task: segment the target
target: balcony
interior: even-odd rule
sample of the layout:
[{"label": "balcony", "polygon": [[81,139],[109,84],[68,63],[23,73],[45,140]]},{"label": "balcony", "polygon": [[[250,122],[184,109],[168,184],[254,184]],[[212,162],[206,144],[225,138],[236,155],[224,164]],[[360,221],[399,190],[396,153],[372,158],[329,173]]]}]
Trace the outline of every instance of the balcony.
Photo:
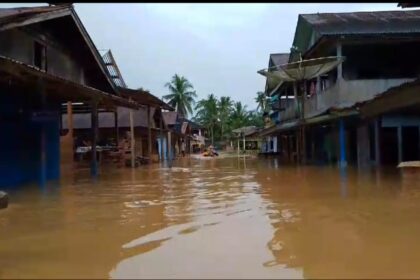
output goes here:
[{"label": "balcony", "polygon": [[[357,103],[369,100],[380,94],[388,89],[414,80],[411,78],[407,78],[403,79],[383,79],[361,80],[346,80],[342,79],[338,81],[332,86],[318,94],[313,95],[311,98],[305,100],[304,111],[305,118],[311,118],[321,114],[331,108],[347,108],[352,106]],[[295,109],[293,102],[284,111],[280,111],[280,121],[284,122],[299,118],[299,116]]]},{"label": "balcony", "polygon": [[361,80],[346,80],[342,79],[328,89],[317,94],[308,99],[305,100],[304,113],[306,118],[310,118],[323,113],[330,108],[334,107],[339,108],[343,108],[350,107],[357,103],[369,100],[380,94],[388,89],[413,80],[415,80],[407,78],[405,79],[383,79]]}]

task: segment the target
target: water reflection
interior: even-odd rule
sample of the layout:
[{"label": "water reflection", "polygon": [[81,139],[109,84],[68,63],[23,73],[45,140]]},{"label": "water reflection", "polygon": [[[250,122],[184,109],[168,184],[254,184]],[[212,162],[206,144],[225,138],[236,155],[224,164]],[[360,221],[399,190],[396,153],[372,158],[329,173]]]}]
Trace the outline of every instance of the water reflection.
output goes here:
[{"label": "water reflection", "polygon": [[374,170],[340,169],[336,167],[294,166],[280,164],[276,159],[248,159],[241,158],[205,160],[185,159],[173,162],[173,167],[158,165],[136,169],[101,170],[101,175],[95,182],[90,178],[88,169],[67,173],[60,183],[41,189],[31,185],[13,192],[10,208],[0,212],[0,276],[8,278],[275,278],[419,278],[420,246],[417,241],[420,231],[420,178],[415,174],[401,174],[394,169],[383,169],[379,173]]}]

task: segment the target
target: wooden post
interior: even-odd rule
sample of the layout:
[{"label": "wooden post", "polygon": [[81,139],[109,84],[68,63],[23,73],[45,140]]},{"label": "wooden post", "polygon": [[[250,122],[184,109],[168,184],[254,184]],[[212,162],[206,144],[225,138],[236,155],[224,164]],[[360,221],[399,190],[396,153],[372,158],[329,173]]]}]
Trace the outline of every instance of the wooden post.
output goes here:
[{"label": "wooden post", "polygon": [[240,136],[238,136],[237,147],[237,151],[239,157],[240,151]]},{"label": "wooden post", "polygon": [[164,159],[163,152],[163,136],[164,138],[163,133],[163,113],[161,108],[160,110],[160,124],[159,122],[160,130],[160,135],[159,139],[161,150],[161,152],[159,156],[161,161],[165,160]]},{"label": "wooden post", "polygon": [[298,115],[298,105],[299,107],[298,103],[297,90],[297,82],[294,82],[293,84],[294,100],[295,114]]},{"label": "wooden post", "polygon": [[402,127],[400,124],[397,128],[398,147],[398,161],[400,164],[403,160],[403,142]]},{"label": "wooden post", "polygon": [[168,160],[171,160],[172,158],[172,148],[171,133],[172,132],[168,131],[167,147],[167,156]]},{"label": "wooden post", "polygon": [[148,156],[151,161],[152,153],[152,145],[151,128],[151,124],[150,117],[151,119],[150,112],[150,107],[148,104],[147,109],[147,114],[148,132]]},{"label": "wooden post", "polygon": [[93,176],[97,176],[98,174],[97,154],[97,150],[96,148],[97,144],[98,122],[97,101],[96,100],[92,100],[91,105],[92,109],[91,110],[91,127],[92,131],[91,146],[92,157],[91,162],[91,175]]},{"label": "wooden post", "polygon": [[[341,42],[337,42],[336,49],[336,55],[339,57],[343,56],[342,55],[342,47]],[[337,67],[337,80],[341,80],[343,76],[342,75],[342,64],[340,63]]]},{"label": "wooden post", "polygon": [[420,160],[420,125],[418,128],[418,160]]},{"label": "wooden post", "polygon": [[298,127],[296,130],[295,142],[296,140],[296,159],[297,163],[300,163],[300,131]]},{"label": "wooden post", "polygon": [[[131,143],[130,148],[131,146],[131,167],[134,168],[135,168],[135,143],[134,126],[133,113],[133,109],[130,109],[129,111],[130,125],[130,129]],[[131,98],[128,100],[131,101]]]},{"label": "wooden post", "polygon": [[357,151],[358,167],[361,168],[367,166],[370,160],[370,148],[369,129],[368,125],[364,124],[363,124],[357,128]]},{"label": "wooden post", "polygon": [[[71,146],[70,146],[68,150],[66,148],[66,160],[68,159],[71,163],[73,166],[74,162],[74,157],[73,157],[75,152],[74,147],[74,128],[73,121],[72,102],[70,101],[68,102],[67,103],[67,120],[68,134],[67,136]],[[63,150],[60,152],[63,153]]]},{"label": "wooden post", "polygon": [[381,134],[380,132],[381,124],[379,116],[375,121],[374,124],[375,143],[375,157],[376,165],[378,168],[381,164],[381,156],[380,151],[381,153],[380,145],[381,141],[380,140]]},{"label": "wooden post", "polygon": [[142,142],[143,138],[141,137],[139,137],[138,142],[139,142],[138,149],[140,152],[140,156],[142,157],[144,156],[143,151],[143,144]]},{"label": "wooden post", "polygon": [[[45,186],[47,179],[47,147],[46,130],[45,123],[41,122],[40,124],[41,128],[40,143],[40,153],[41,151],[40,158],[40,185],[41,187]],[[41,111],[44,111],[46,108],[46,95],[44,85],[43,83],[40,79],[38,82],[41,96]]]},{"label": "wooden post", "polygon": [[[305,124],[303,123],[301,129],[301,134],[302,156],[302,163],[305,164],[306,164],[306,137]],[[307,98],[307,84],[305,79],[304,83],[303,87],[304,87],[302,98],[301,115],[300,117],[302,121],[304,122],[305,117],[304,116],[304,111],[305,107],[304,105]]]},{"label": "wooden post", "polygon": [[72,102],[68,101],[70,102],[67,102],[67,120],[68,134],[73,140],[73,121],[72,106]]},{"label": "wooden post", "polygon": [[115,108],[114,115],[114,125],[115,129],[116,141],[117,146],[118,146],[119,140],[119,135],[118,118],[118,108]]},{"label": "wooden post", "polygon": [[339,122],[339,136],[340,154],[340,161],[339,163],[340,167],[345,167],[347,166],[346,153],[346,140],[344,123],[343,119],[340,119]]},{"label": "wooden post", "polygon": [[245,133],[243,133],[243,149],[245,155],[246,150],[246,146]]}]

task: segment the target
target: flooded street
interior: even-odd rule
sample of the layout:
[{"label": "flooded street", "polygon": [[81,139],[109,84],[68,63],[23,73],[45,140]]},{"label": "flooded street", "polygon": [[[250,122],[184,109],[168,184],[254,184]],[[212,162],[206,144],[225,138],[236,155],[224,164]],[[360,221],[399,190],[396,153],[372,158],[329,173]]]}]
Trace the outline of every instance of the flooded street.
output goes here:
[{"label": "flooded street", "polygon": [[361,173],[351,167],[344,173],[333,167],[306,167],[282,166],[274,159],[249,159],[227,158],[212,160],[185,159],[175,162],[173,168],[155,165],[134,170],[126,169],[103,170],[97,182],[90,179],[88,170],[64,176],[60,184],[53,184],[43,189],[31,185],[10,193],[11,203],[9,208],[0,212],[0,278],[262,278],[420,278],[420,241],[420,180],[402,176],[393,169],[378,173],[373,171]]}]

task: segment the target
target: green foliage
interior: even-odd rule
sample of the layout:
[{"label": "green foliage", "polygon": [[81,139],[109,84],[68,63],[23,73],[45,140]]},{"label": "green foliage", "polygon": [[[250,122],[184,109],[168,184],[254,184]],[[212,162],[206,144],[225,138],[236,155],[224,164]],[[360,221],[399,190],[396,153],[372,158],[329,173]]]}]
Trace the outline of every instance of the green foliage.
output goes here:
[{"label": "green foliage", "polygon": [[170,90],[170,94],[163,96],[163,99],[167,100],[169,105],[171,105],[181,116],[187,117],[189,112],[191,115],[193,112],[192,107],[195,103],[195,99],[197,96],[192,84],[183,76],[179,76],[176,74],[172,77],[171,82],[164,84]]},{"label": "green foliage", "polygon": [[218,100],[212,93],[206,98],[198,101],[195,108],[196,114],[193,120],[205,127],[208,132],[208,136],[212,142],[221,140],[226,141],[233,138],[232,130],[245,126],[253,126],[262,127],[264,126],[263,117],[263,111],[248,111],[246,105],[244,105],[240,102],[235,102],[229,97],[223,96]]},{"label": "green foliage", "polygon": [[257,92],[257,97],[255,99],[256,103],[257,101],[258,107],[257,105],[257,110],[259,109],[263,112],[267,112],[268,108],[268,99],[265,93],[263,92]]}]

